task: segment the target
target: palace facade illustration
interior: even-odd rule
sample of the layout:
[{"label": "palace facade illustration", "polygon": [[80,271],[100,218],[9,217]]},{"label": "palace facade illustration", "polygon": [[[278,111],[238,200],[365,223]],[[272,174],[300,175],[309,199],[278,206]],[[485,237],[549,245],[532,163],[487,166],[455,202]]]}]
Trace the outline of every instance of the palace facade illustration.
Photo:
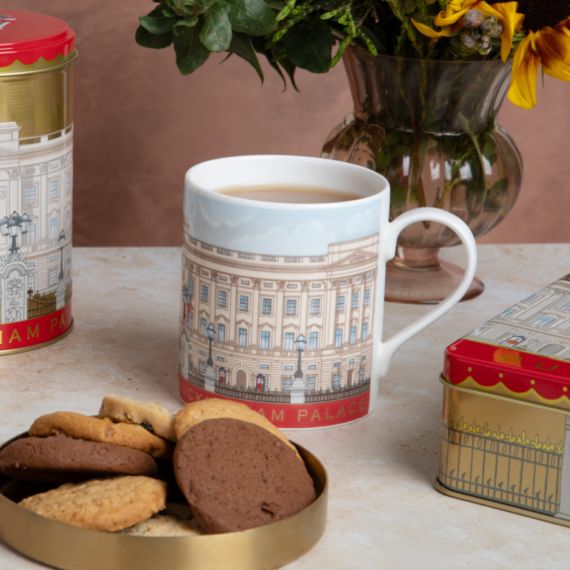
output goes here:
[{"label": "palace facade illustration", "polygon": [[329,245],[326,254],[311,256],[275,256],[227,249],[193,239],[188,240],[183,255],[182,323],[180,372],[185,379],[206,390],[242,399],[288,403],[303,403],[341,399],[369,390],[372,359],[372,324],[376,299],[375,287],[378,261],[378,235]]},{"label": "palace facade illustration", "polygon": [[72,126],[52,134],[20,140],[18,124],[14,123],[0,123],[0,322],[15,322],[44,315],[60,308],[70,299],[72,190]]},{"label": "palace facade illustration", "polygon": [[570,361],[570,274],[564,278],[544,288],[485,323],[473,332],[468,338],[474,340],[481,340],[519,350]]}]

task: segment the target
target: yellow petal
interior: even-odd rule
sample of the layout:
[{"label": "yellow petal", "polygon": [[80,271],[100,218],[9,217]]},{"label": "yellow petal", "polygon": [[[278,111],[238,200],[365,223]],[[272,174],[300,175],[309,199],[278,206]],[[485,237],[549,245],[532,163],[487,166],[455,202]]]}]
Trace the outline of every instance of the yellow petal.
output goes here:
[{"label": "yellow petal", "polygon": [[444,37],[448,37],[454,33],[451,28],[445,28],[439,31],[434,30],[428,26],[420,22],[418,22],[413,19],[412,18],[412,22],[417,29],[424,35],[433,39]]},{"label": "yellow petal", "polygon": [[570,81],[570,31],[564,27],[558,26],[554,29],[548,27],[537,32],[535,42],[536,50],[541,61],[545,73],[561,80]]},{"label": "yellow petal", "polygon": [[440,27],[450,26],[458,22],[471,8],[471,6],[475,2],[470,2],[468,6],[458,11],[448,9],[445,13],[442,11],[436,16],[434,20],[434,24]]},{"label": "yellow petal", "polygon": [[519,44],[514,54],[511,83],[508,93],[508,97],[511,102],[523,108],[530,109],[536,105],[536,84],[540,59],[534,48],[534,43],[535,33],[531,31]]},{"label": "yellow petal", "polygon": [[518,2],[503,2],[491,5],[484,1],[479,3],[476,8],[482,12],[487,17],[494,16],[503,27],[503,31],[501,35],[501,58],[504,62],[507,60],[511,50],[514,33],[521,28],[524,15],[517,12]]}]

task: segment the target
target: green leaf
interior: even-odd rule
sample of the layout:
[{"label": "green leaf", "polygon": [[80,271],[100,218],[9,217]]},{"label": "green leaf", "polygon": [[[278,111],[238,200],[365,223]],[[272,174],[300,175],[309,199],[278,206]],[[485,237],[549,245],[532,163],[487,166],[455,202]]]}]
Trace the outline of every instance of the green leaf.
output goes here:
[{"label": "green leaf", "polygon": [[176,61],[179,71],[184,75],[190,74],[203,64],[208,59],[209,51],[203,45],[200,40],[200,25],[193,27],[189,27],[182,29],[174,35],[174,47],[176,54]]},{"label": "green leaf", "polygon": [[332,48],[334,40],[329,26],[326,22],[317,19],[312,21],[306,26],[298,27],[285,36],[284,47],[286,53],[291,62],[296,66],[317,73],[323,73],[329,70],[332,62]]},{"label": "green leaf", "polygon": [[261,81],[264,82],[264,74],[254,48],[250,37],[244,34],[234,33],[232,37],[229,49],[230,52],[234,53],[249,63],[255,70]]},{"label": "green leaf", "polygon": [[173,29],[175,35],[181,33],[183,33],[184,29],[194,27],[198,22],[198,16],[190,16],[183,19],[178,20],[176,24]]},{"label": "green leaf", "polygon": [[298,92],[300,91],[296,83],[294,75],[295,74],[296,66],[287,59],[283,59],[283,60],[279,62],[287,74],[292,85],[294,89]]},{"label": "green leaf", "polygon": [[179,16],[185,16],[194,14],[195,10],[193,6],[193,2],[190,0],[165,0],[165,5],[169,8]]},{"label": "green leaf", "polygon": [[173,42],[173,34],[170,32],[163,34],[153,34],[141,26],[138,26],[135,36],[135,39],[138,44],[144,47],[156,49],[160,49],[168,47]]},{"label": "green leaf", "polygon": [[205,12],[212,6],[217,3],[218,3],[218,0],[189,0],[195,8],[196,9],[201,13]]},{"label": "green leaf", "polygon": [[156,18],[149,16],[144,16],[139,18],[140,25],[144,28],[151,33],[156,34],[163,34],[171,31],[177,20],[178,19],[169,17]]},{"label": "green leaf", "polygon": [[165,16],[161,6],[158,6],[147,15],[139,18],[140,25],[149,32],[153,34],[164,34],[170,32],[176,22],[176,17],[169,16]]},{"label": "green leaf", "polygon": [[254,36],[261,36],[269,34],[274,30],[276,24],[275,19],[275,12],[266,4],[264,0],[224,0],[224,4],[228,7],[228,13],[231,24],[234,30],[238,32],[242,32]]},{"label": "green leaf", "polygon": [[203,45],[210,51],[221,52],[229,49],[232,38],[232,27],[227,12],[227,8],[219,2],[211,7],[208,11],[204,13],[204,25],[200,34],[200,39]]}]

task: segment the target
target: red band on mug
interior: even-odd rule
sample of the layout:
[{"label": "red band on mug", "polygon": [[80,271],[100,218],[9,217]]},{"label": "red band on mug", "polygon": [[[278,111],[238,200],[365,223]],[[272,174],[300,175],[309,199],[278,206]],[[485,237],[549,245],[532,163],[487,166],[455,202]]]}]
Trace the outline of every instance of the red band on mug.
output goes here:
[{"label": "red band on mug", "polygon": [[276,403],[238,400],[204,390],[187,381],[184,377],[179,376],[179,388],[182,399],[189,403],[208,398],[217,398],[238,401],[247,405],[252,409],[265,417],[278,427],[286,429],[305,428],[315,428],[332,426],[354,421],[367,415],[369,411],[370,392],[366,391],[358,395],[342,399],[323,402],[303,404],[280,404]]},{"label": "red band on mug", "polygon": [[65,333],[70,327],[72,323],[71,310],[71,303],[67,303],[63,308],[37,318],[12,323],[0,324],[0,352],[30,347],[51,341]]}]

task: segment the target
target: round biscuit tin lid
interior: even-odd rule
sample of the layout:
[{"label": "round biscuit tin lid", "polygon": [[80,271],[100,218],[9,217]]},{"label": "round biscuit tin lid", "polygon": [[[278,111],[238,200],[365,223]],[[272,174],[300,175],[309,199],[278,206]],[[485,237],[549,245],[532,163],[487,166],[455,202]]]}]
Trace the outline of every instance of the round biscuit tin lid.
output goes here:
[{"label": "round biscuit tin lid", "polygon": [[23,11],[6,10],[0,9],[0,68],[8,67],[17,62],[26,65],[32,65],[42,58],[49,63],[59,57],[65,58],[73,54],[74,49],[75,35],[71,27],[62,20],[45,14]]}]

